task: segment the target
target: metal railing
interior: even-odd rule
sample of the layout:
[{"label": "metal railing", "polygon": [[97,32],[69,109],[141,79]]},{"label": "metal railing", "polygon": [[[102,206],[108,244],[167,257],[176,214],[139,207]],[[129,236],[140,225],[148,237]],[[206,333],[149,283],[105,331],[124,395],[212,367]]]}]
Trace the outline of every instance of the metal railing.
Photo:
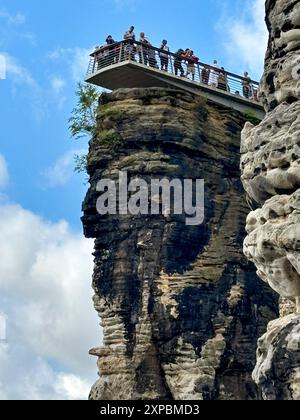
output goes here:
[{"label": "metal railing", "polygon": [[250,81],[245,78],[220,68],[186,58],[184,56],[164,51],[158,48],[139,42],[126,40],[97,49],[92,53],[87,74],[87,79],[105,68],[112,66],[116,64],[129,61],[136,62],[153,69],[187,79],[197,84],[202,84],[214,89],[233,94],[253,102],[259,102],[258,95],[259,83],[254,81]]}]

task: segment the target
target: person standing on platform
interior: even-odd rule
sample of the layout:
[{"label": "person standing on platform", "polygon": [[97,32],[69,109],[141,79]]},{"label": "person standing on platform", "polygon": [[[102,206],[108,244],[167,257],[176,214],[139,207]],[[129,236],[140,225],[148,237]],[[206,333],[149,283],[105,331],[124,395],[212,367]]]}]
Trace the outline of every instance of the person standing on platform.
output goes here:
[{"label": "person standing on platform", "polygon": [[243,92],[244,97],[248,99],[252,98],[253,96],[252,82],[248,72],[245,72],[244,75],[242,82]]},{"label": "person standing on platform", "polygon": [[212,87],[216,87],[218,86],[220,71],[217,69],[220,69],[219,65],[217,60],[214,60],[212,66],[211,70],[210,68],[210,73],[209,78],[208,85]]},{"label": "person standing on platform", "polygon": [[180,76],[183,77],[185,76],[184,70],[182,64],[183,58],[184,60],[184,55],[185,53],[183,49],[179,49],[175,54],[174,60],[174,64],[175,74],[177,77],[178,73],[179,72],[180,72]]},{"label": "person standing on platform", "polygon": [[112,36],[110,35],[109,35],[106,40],[106,45],[108,53],[108,64],[111,65],[115,63],[115,56],[116,58],[115,49],[115,45],[114,47],[115,42]]},{"label": "person standing on platform", "polygon": [[139,54],[139,63],[142,64],[148,65],[149,59],[149,47],[151,47],[151,44],[148,38],[146,37],[144,32],[141,32],[139,42],[143,45],[138,45],[137,49]]},{"label": "person standing on platform", "polygon": [[192,80],[195,81],[195,74],[196,70],[195,66],[199,61],[198,57],[195,56],[193,50],[189,50],[189,51],[186,55],[186,57],[188,64],[187,72],[186,77],[188,77],[191,73],[192,77]]},{"label": "person standing on platform", "polygon": [[163,51],[161,52],[160,52],[161,70],[164,71],[168,71],[169,60],[169,56],[170,50],[167,44],[168,44],[167,40],[163,40],[160,49]]},{"label": "person standing on platform", "polygon": [[125,32],[124,36],[124,40],[127,41],[125,47],[125,59],[128,60],[135,60],[134,47],[135,49],[134,44],[136,39],[134,29],[135,29],[134,26],[131,26],[127,32]]},{"label": "person standing on platform", "polygon": [[227,75],[224,68],[222,67],[219,75],[218,84],[218,88],[221,90],[225,91],[229,91],[229,87],[228,82]]}]

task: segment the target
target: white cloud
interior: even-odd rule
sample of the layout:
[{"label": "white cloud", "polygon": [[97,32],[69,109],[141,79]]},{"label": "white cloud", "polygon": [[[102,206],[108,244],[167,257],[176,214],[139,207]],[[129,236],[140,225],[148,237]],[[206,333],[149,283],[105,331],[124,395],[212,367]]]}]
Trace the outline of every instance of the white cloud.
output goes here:
[{"label": "white cloud", "polygon": [[29,86],[29,87],[33,88],[37,88],[37,84],[31,74],[30,71],[18,63],[16,59],[10,55],[5,53],[1,53],[1,56],[5,58],[6,68],[7,77],[16,83]]},{"label": "white cloud", "polygon": [[59,187],[66,185],[71,179],[74,175],[74,169],[75,165],[74,156],[77,155],[82,155],[87,153],[87,151],[83,149],[78,150],[71,150],[65,153],[62,157],[58,158],[56,162],[43,173],[44,183],[44,187],[50,188]]},{"label": "white cloud", "polygon": [[0,153],[0,188],[2,188],[6,186],[9,180],[9,176],[7,164],[5,159]]},{"label": "white cloud", "polygon": [[81,233],[72,232],[66,221],[51,223],[15,204],[3,203],[0,206],[0,308],[7,316],[7,344],[0,344],[0,399],[73,399],[86,398],[89,389],[95,378],[95,361],[88,356],[88,349],[94,346],[100,339],[97,317],[92,305],[92,291],[90,286],[92,273],[92,242],[83,238]]},{"label": "white cloud", "polygon": [[4,45],[9,42],[9,45],[13,39],[19,43],[17,44],[24,46],[24,41],[28,43],[32,46],[37,46],[37,40],[36,36],[32,32],[24,31],[24,27],[22,25],[26,22],[26,18],[23,13],[18,13],[14,14],[4,9],[0,9],[0,44]]},{"label": "white cloud", "polygon": [[236,16],[226,15],[219,24],[223,35],[224,45],[231,58],[232,63],[242,71],[249,70],[257,79],[262,75],[264,63],[264,58],[267,46],[268,37],[268,33],[265,22],[265,0],[239,1],[239,14]]},{"label": "white cloud", "polygon": [[80,378],[70,374],[62,374],[58,376],[55,388],[58,394],[62,395],[65,398],[69,400],[75,400],[82,399],[83,396],[88,396],[91,388],[91,384],[89,382],[85,381]]},{"label": "white cloud", "polygon": [[50,78],[50,84],[54,98],[59,109],[63,109],[62,108],[67,98],[66,97],[63,93],[64,89],[66,86],[66,82],[60,77],[54,76]]},{"label": "white cloud", "polygon": [[0,400],[9,399],[86,399],[90,388],[96,377],[96,363],[88,354],[88,350],[101,341],[100,332],[96,313],[93,308],[91,283],[93,263],[92,253],[93,241],[85,239],[82,234],[72,231],[67,222],[63,221],[55,223],[48,221],[16,204],[11,203],[7,197],[0,195],[0,311],[1,323],[5,319],[5,324],[1,324],[0,351]]},{"label": "white cloud", "polygon": [[2,53],[2,55],[0,51],[0,55],[5,56],[6,66],[6,78],[8,82],[10,82],[12,93],[14,95],[19,95],[26,88],[26,97],[33,112],[34,118],[39,122],[44,118],[47,112],[47,108],[49,100],[46,90],[44,90],[34,78],[29,70],[21,64],[19,63],[17,59],[6,53]]},{"label": "white cloud", "polygon": [[0,400],[86,400],[88,396],[91,385],[89,381],[79,376],[73,374],[58,372],[52,368],[49,362],[42,358],[33,354],[27,348],[17,345],[13,346],[9,344],[0,343],[0,367],[1,371],[0,384]]},{"label": "white cloud", "polygon": [[12,14],[5,10],[1,9],[0,12],[0,18],[3,18],[9,24],[18,26],[26,22],[26,18],[23,14],[19,13],[15,14]]},{"label": "white cloud", "polygon": [[60,62],[67,63],[71,75],[74,81],[81,81],[85,78],[87,71],[91,52],[93,51],[94,47],[86,48],[75,47],[73,48],[58,48],[52,51],[48,54],[48,58],[52,60],[60,60]]},{"label": "white cloud", "polygon": [[54,77],[51,78],[50,83],[51,81],[51,86],[55,94],[59,95],[62,91],[66,85],[66,83],[62,78],[54,76]]}]

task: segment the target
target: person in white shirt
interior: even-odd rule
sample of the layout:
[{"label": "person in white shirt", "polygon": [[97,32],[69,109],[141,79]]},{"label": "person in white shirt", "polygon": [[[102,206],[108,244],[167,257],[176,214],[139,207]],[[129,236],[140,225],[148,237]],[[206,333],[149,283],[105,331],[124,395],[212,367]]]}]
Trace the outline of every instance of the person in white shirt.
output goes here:
[{"label": "person in white shirt", "polygon": [[134,26],[131,26],[128,31],[125,32],[124,36],[124,40],[127,41],[125,47],[125,59],[128,60],[135,60],[134,47],[135,37]]},{"label": "person in white shirt", "polygon": [[213,87],[217,87],[218,85],[220,72],[217,70],[221,68],[220,67],[217,60],[214,60],[212,66],[213,68],[210,69],[210,73],[209,78],[208,85]]},{"label": "person in white shirt", "polygon": [[130,40],[135,41],[135,33],[134,31],[135,27],[133,26],[131,26],[128,31],[125,32],[124,36],[124,40]]}]

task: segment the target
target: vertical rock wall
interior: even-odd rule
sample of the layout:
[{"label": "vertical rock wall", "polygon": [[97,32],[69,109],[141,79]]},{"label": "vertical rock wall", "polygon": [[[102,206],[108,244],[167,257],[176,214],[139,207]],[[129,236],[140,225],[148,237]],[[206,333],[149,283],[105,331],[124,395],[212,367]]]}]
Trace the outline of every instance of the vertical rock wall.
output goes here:
[{"label": "vertical rock wall", "polygon": [[296,0],[268,0],[266,4],[267,22],[270,35],[264,74],[261,85],[261,96],[267,112],[265,119],[256,128],[247,122],[242,134],[242,157],[241,164],[243,184],[249,198],[257,209],[248,216],[247,223],[248,236],[244,244],[245,255],[256,264],[259,276],[282,297],[281,304],[281,318],[270,324],[266,335],[260,339],[257,357],[257,365],[253,375],[265,399],[278,400],[300,400],[300,394],[300,174],[300,2]]},{"label": "vertical rock wall", "polygon": [[[88,167],[91,185],[83,206],[84,213],[83,222],[86,237],[95,238],[94,303],[104,330],[104,345],[91,351],[97,357],[100,375],[89,396],[94,400],[153,399],[186,400],[258,399],[259,393],[251,377],[255,364],[256,341],[265,331],[269,321],[277,317],[277,303],[273,293],[256,275],[254,266],[247,262],[242,252],[245,222],[248,211],[240,180],[239,161],[240,137],[246,119],[239,113],[208,102],[179,91],[153,88],[122,90],[101,96],[99,109],[97,134],[90,144]],[[129,179],[139,176],[148,181],[154,178],[205,179],[205,222],[200,226],[188,227],[181,216],[101,216],[96,213],[97,183],[102,178],[117,179],[120,170],[128,172]]]}]

